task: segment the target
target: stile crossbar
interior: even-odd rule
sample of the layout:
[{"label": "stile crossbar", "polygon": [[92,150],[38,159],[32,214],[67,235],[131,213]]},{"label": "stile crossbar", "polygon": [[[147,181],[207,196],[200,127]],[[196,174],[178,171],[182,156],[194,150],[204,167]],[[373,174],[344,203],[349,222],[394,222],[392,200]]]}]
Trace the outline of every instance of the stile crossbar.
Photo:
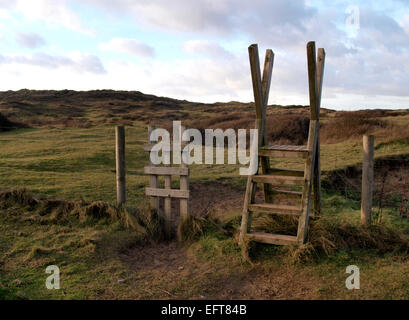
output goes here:
[{"label": "stile crossbar", "polygon": [[[168,238],[171,236],[172,220],[171,199],[174,198],[179,199],[180,205],[180,221],[183,221],[189,214],[188,206],[189,194],[189,167],[182,161],[179,167],[161,166],[157,166],[152,163],[150,157],[149,158],[150,164],[144,168],[144,173],[149,176],[149,187],[145,187],[145,194],[150,197],[150,207],[160,213],[160,198],[164,198],[164,211],[165,231]],[[180,189],[172,189],[172,176],[178,176],[180,180]],[[159,176],[164,176],[164,188],[159,188]],[[144,146],[144,150],[150,152],[153,145],[150,143]],[[150,142],[151,135],[153,127],[149,126],[148,131],[148,141]],[[171,152],[172,148],[171,149],[167,152]]]},{"label": "stile crossbar", "polygon": [[[259,166],[256,174],[248,177],[242,215],[240,234],[240,243],[245,250],[244,240],[250,240],[270,244],[282,245],[299,244],[305,243],[307,238],[309,217],[321,214],[320,160],[319,117],[325,58],[325,52],[323,48],[319,48],[316,55],[315,42],[308,42],[307,47],[310,111],[310,118],[308,140],[307,145],[303,146],[275,145],[267,145],[266,126],[266,112],[274,58],[274,53],[270,48],[266,52],[263,74],[261,78],[258,48],[257,44],[253,44],[248,48],[256,112],[255,128],[259,130],[258,150]],[[297,236],[256,232],[251,232],[251,224],[252,216],[256,212],[299,217]],[[305,161],[304,170],[270,168],[270,158],[299,158]],[[274,198],[283,195],[300,202],[296,205],[287,205],[273,203]],[[257,183],[263,184],[264,203],[255,203],[255,196]],[[300,186],[302,191],[292,191],[291,186]]]}]

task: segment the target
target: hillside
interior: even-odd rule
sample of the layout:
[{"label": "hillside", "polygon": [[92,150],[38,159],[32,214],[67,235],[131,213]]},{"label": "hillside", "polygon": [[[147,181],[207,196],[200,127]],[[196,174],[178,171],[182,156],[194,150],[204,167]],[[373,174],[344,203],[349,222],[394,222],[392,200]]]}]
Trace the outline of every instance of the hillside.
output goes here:
[{"label": "hillside", "polygon": [[[189,209],[196,218],[187,227],[190,232],[183,246],[173,241],[164,241],[160,218],[149,210],[144,190],[149,178],[142,172],[149,159],[141,146],[147,142],[147,124],[153,124],[170,129],[173,120],[181,120],[183,124],[202,131],[207,128],[252,128],[254,124],[254,104],[236,102],[205,104],[148,95],[142,93],[102,90],[84,92],[19,90],[0,92],[0,126],[6,128],[0,132],[0,298],[37,299],[237,299],[248,298],[275,299],[408,299],[408,285],[409,220],[402,210],[409,207],[409,137],[409,110],[370,110],[345,112],[321,108],[321,151],[323,198],[323,217],[312,222],[308,245],[301,248],[255,245],[251,247],[249,260],[243,260],[236,241],[243,201],[246,179],[238,174],[239,165],[191,165]],[[303,144],[307,136],[309,108],[304,106],[283,106],[270,105],[267,110],[269,142]],[[367,228],[359,226],[362,134],[375,134],[375,157],[374,224]],[[115,180],[114,127],[117,123],[126,125],[127,207],[115,207]],[[294,220],[272,219],[262,216],[255,218],[254,226],[271,232],[294,231]],[[48,290],[44,288],[45,266],[56,263],[62,271],[62,290]],[[359,265],[362,271],[361,290],[350,291],[345,288],[345,267],[351,264]],[[277,160],[274,164],[278,167],[301,168],[302,162]],[[178,203],[171,203],[175,212]]]},{"label": "hillside", "polygon": [[[254,103],[244,103],[236,102],[205,104],[149,95],[136,91],[117,91],[109,90],[75,91],[70,90],[56,91],[49,90],[37,91],[25,90],[0,92],[0,113],[11,122],[30,127],[73,127],[84,128],[97,125],[108,124],[123,124],[132,126],[141,123],[160,125],[170,129],[172,120],[180,120],[186,125],[192,128],[202,129],[207,128],[239,128],[248,129],[254,126]],[[349,112],[342,112],[329,109],[321,108],[321,135],[323,143],[332,143],[355,138],[359,138],[364,134],[377,134],[379,138],[388,140],[401,139],[409,139],[409,130],[406,125],[409,118],[409,110],[368,110]],[[301,144],[308,133],[308,118],[309,110],[308,106],[287,106],[269,105],[267,109],[269,135],[272,141],[285,143],[289,142]]]}]

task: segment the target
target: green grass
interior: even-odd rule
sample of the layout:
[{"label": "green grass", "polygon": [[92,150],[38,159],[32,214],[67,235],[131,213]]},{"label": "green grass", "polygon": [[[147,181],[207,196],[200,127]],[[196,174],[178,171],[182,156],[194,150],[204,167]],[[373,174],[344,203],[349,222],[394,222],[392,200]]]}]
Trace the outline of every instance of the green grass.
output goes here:
[{"label": "green grass", "polygon": [[[306,272],[317,282],[316,290],[309,298],[332,298],[359,299],[366,298],[409,299],[409,276],[407,258],[400,253],[380,254],[370,250],[358,249],[350,251],[338,251],[331,256],[293,266],[286,258],[285,248],[259,245],[254,249],[256,266],[252,266],[241,259],[241,253],[234,240],[234,230],[238,228],[238,212],[225,212],[225,232],[209,229],[187,249],[193,260],[203,264],[213,272],[213,283],[205,276],[194,275],[183,282],[168,276],[133,271],[120,257],[120,252],[140,242],[140,235],[135,231],[128,230],[115,223],[81,223],[77,221],[49,224],[34,223],[24,218],[33,214],[26,208],[11,207],[0,211],[0,299],[87,299],[110,298],[187,298],[196,297],[206,291],[210,297],[218,293],[210,288],[222,278],[234,279],[235,274],[245,275],[252,270],[272,275],[279,270],[296,270]],[[92,201],[101,200],[114,203],[116,198],[115,183],[114,126],[98,126],[89,128],[53,128],[21,129],[0,134],[0,185],[2,189],[26,187],[34,193],[53,198]],[[144,125],[139,124],[126,128],[126,141],[127,195],[129,207],[145,207],[144,188],[149,180],[143,173],[143,167],[148,164],[147,154],[141,147],[146,141],[147,131]],[[322,170],[333,170],[360,163],[362,156],[360,142],[348,142],[321,146]],[[247,179],[238,175],[239,165],[192,165],[191,170],[191,183],[218,182],[243,188]],[[341,195],[324,193],[323,214],[337,222],[359,223],[359,203]],[[345,288],[345,267],[350,264],[357,264],[361,269],[361,290],[351,292]],[[59,265],[61,272],[61,290],[46,290],[45,285],[45,267],[51,264]],[[409,235],[409,221],[397,217],[396,208],[386,208],[383,223]],[[409,154],[409,145],[404,143],[378,144],[375,157],[400,154]],[[273,165],[279,167],[292,166],[289,162],[279,161]],[[145,282],[152,283],[147,292]],[[117,281],[127,278],[126,285]]]}]

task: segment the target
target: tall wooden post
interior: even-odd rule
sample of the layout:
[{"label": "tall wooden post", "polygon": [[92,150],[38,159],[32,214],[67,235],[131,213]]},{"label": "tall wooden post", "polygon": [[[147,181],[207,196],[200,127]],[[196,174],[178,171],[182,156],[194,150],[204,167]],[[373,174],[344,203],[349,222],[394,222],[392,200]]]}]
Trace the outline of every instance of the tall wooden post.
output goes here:
[{"label": "tall wooden post", "polygon": [[[170,196],[169,194],[169,196],[164,198],[164,215],[165,233],[167,238],[169,239],[171,238],[172,230],[172,210],[171,206],[172,200]],[[166,190],[170,190],[171,188],[172,182],[171,175],[164,175],[164,189]],[[172,155],[170,151],[163,151],[163,156],[165,157],[169,156],[170,160]],[[165,166],[169,166],[169,164],[165,164]]]},{"label": "tall wooden post", "polygon": [[[155,210],[159,211],[159,197],[155,197],[153,196],[151,197],[150,198],[150,207]],[[158,176],[156,175],[150,175],[149,180],[149,186],[152,188],[158,188]],[[155,128],[154,126],[150,126],[149,124],[148,129],[148,144],[151,144],[150,137],[152,132]],[[150,159],[150,153],[149,156],[149,161],[151,166],[155,166],[154,165]]]},{"label": "tall wooden post", "polygon": [[[188,201],[188,199],[181,199],[180,202],[180,216],[181,214],[180,220],[183,221],[183,219],[187,218],[189,214]],[[189,190],[189,175],[185,175],[187,176],[181,176],[180,179],[180,190]],[[182,160],[184,159],[183,154],[183,143],[182,146],[181,168],[188,168],[188,165]],[[181,135],[182,137],[183,133],[187,128],[183,126],[181,128]]]},{"label": "tall wooden post", "polygon": [[116,126],[115,130],[116,136],[116,175],[117,197],[117,202],[120,206],[126,202],[126,184],[125,161],[125,133],[124,126]]},{"label": "tall wooden post", "polygon": [[325,51],[322,47],[318,49],[317,64],[317,70],[316,74],[317,78],[317,115],[317,147],[315,160],[313,182],[313,190],[314,196],[313,200],[314,208],[311,215],[313,217],[319,216],[321,213],[321,177],[320,154],[320,122],[319,124],[320,116],[320,111],[322,91],[324,71],[325,59]]},{"label": "tall wooden post", "polygon": [[374,135],[363,135],[363,154],[362,177],[362,196],[361,205],[361,224],[369,224],[371,221],[371,217],[373,197],[374,170]]},{"label": "tall wooden post", "polygon": [[[257,44],[253,44],[248,47],[250,65],[256,112],[256,117],[255,128],[259,130],[258,141],[258,147],[265,145],[267,142],[266,115],[266,111],[271,82],[272,72],[274,61],[274,54],[271,49],[267,49],[266,52],[262,79],[261,75],[258,48]],[[270,184],[263,184],[263,189],[266,202],[272,202],[272,188]],[[268,174],[270,166],[268,157],[260,157],[261,169],[264,174]]]},{"label": "tall wooden post", "polygon": [[318,95],[319,91],[317,77],[316,51],[315,46],[315,42],[311,41],[307,44],[308,75],[309,85],[310,111],[310,119],[308,139],[308,147],[309,153],[305,163],[304,176],[304,184],[301,202],[302,210],[299,220],[297,236],[297,240],[301,244],[305,243],[307,238],[310,213],[312,186],[314,174],[315,162],[317,154],[317,139],[319,134],[318,129],[319,131],[319,106],[320,100]]}]

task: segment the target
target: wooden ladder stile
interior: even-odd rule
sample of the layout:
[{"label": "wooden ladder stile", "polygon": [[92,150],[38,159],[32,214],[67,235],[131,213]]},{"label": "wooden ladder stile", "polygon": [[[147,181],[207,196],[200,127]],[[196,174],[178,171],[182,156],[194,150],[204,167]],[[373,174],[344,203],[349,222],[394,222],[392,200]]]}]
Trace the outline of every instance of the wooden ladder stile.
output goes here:
[{"label": "wooden ladder stile", "polygon": [[[308,42],[307,47],[308,70],[310,105],[310,122],[307,146],[277,145],[266,145],[267,140],[266,131],[266,110],[272,71],[272,64],[274,55],[271,50],[267,50],[264,67],[263,77],[261,81],[258,50],[256,43],[249,47],[249,56],[256,111],[256,119],[255,128],[259,130],[258,158],[261,166],[254,175],[248,176],[244,201],[239,241],[245,251],[246,247],[244,243],[245,239],[264,243],[280,245],[303,244],[307,239],[309,219],[312,213],[319,216],[321,209],[320,164],[319,142],[319,116],[325,58],[325,52],[323,48],[318,49],[318,57],[316,58],[315,42]],[[251,232],[252,217],[254,212],[268,213],[268,214],[293,216],[298,218],[298,226],[297,235],[288,235],[257,232]],[[298,158],[304,160],[304,170],[284,168],[271,168],[269,161],[269,157],[282,158]],[[283,196],[300,200],[299,205],[277,204],[273,203],[274,197]],[[265,203],[255,203],[255,196],[257,183],[263,184],[264,198]],[[290,190],[294,186],[300,186],[302,191]]]}]

